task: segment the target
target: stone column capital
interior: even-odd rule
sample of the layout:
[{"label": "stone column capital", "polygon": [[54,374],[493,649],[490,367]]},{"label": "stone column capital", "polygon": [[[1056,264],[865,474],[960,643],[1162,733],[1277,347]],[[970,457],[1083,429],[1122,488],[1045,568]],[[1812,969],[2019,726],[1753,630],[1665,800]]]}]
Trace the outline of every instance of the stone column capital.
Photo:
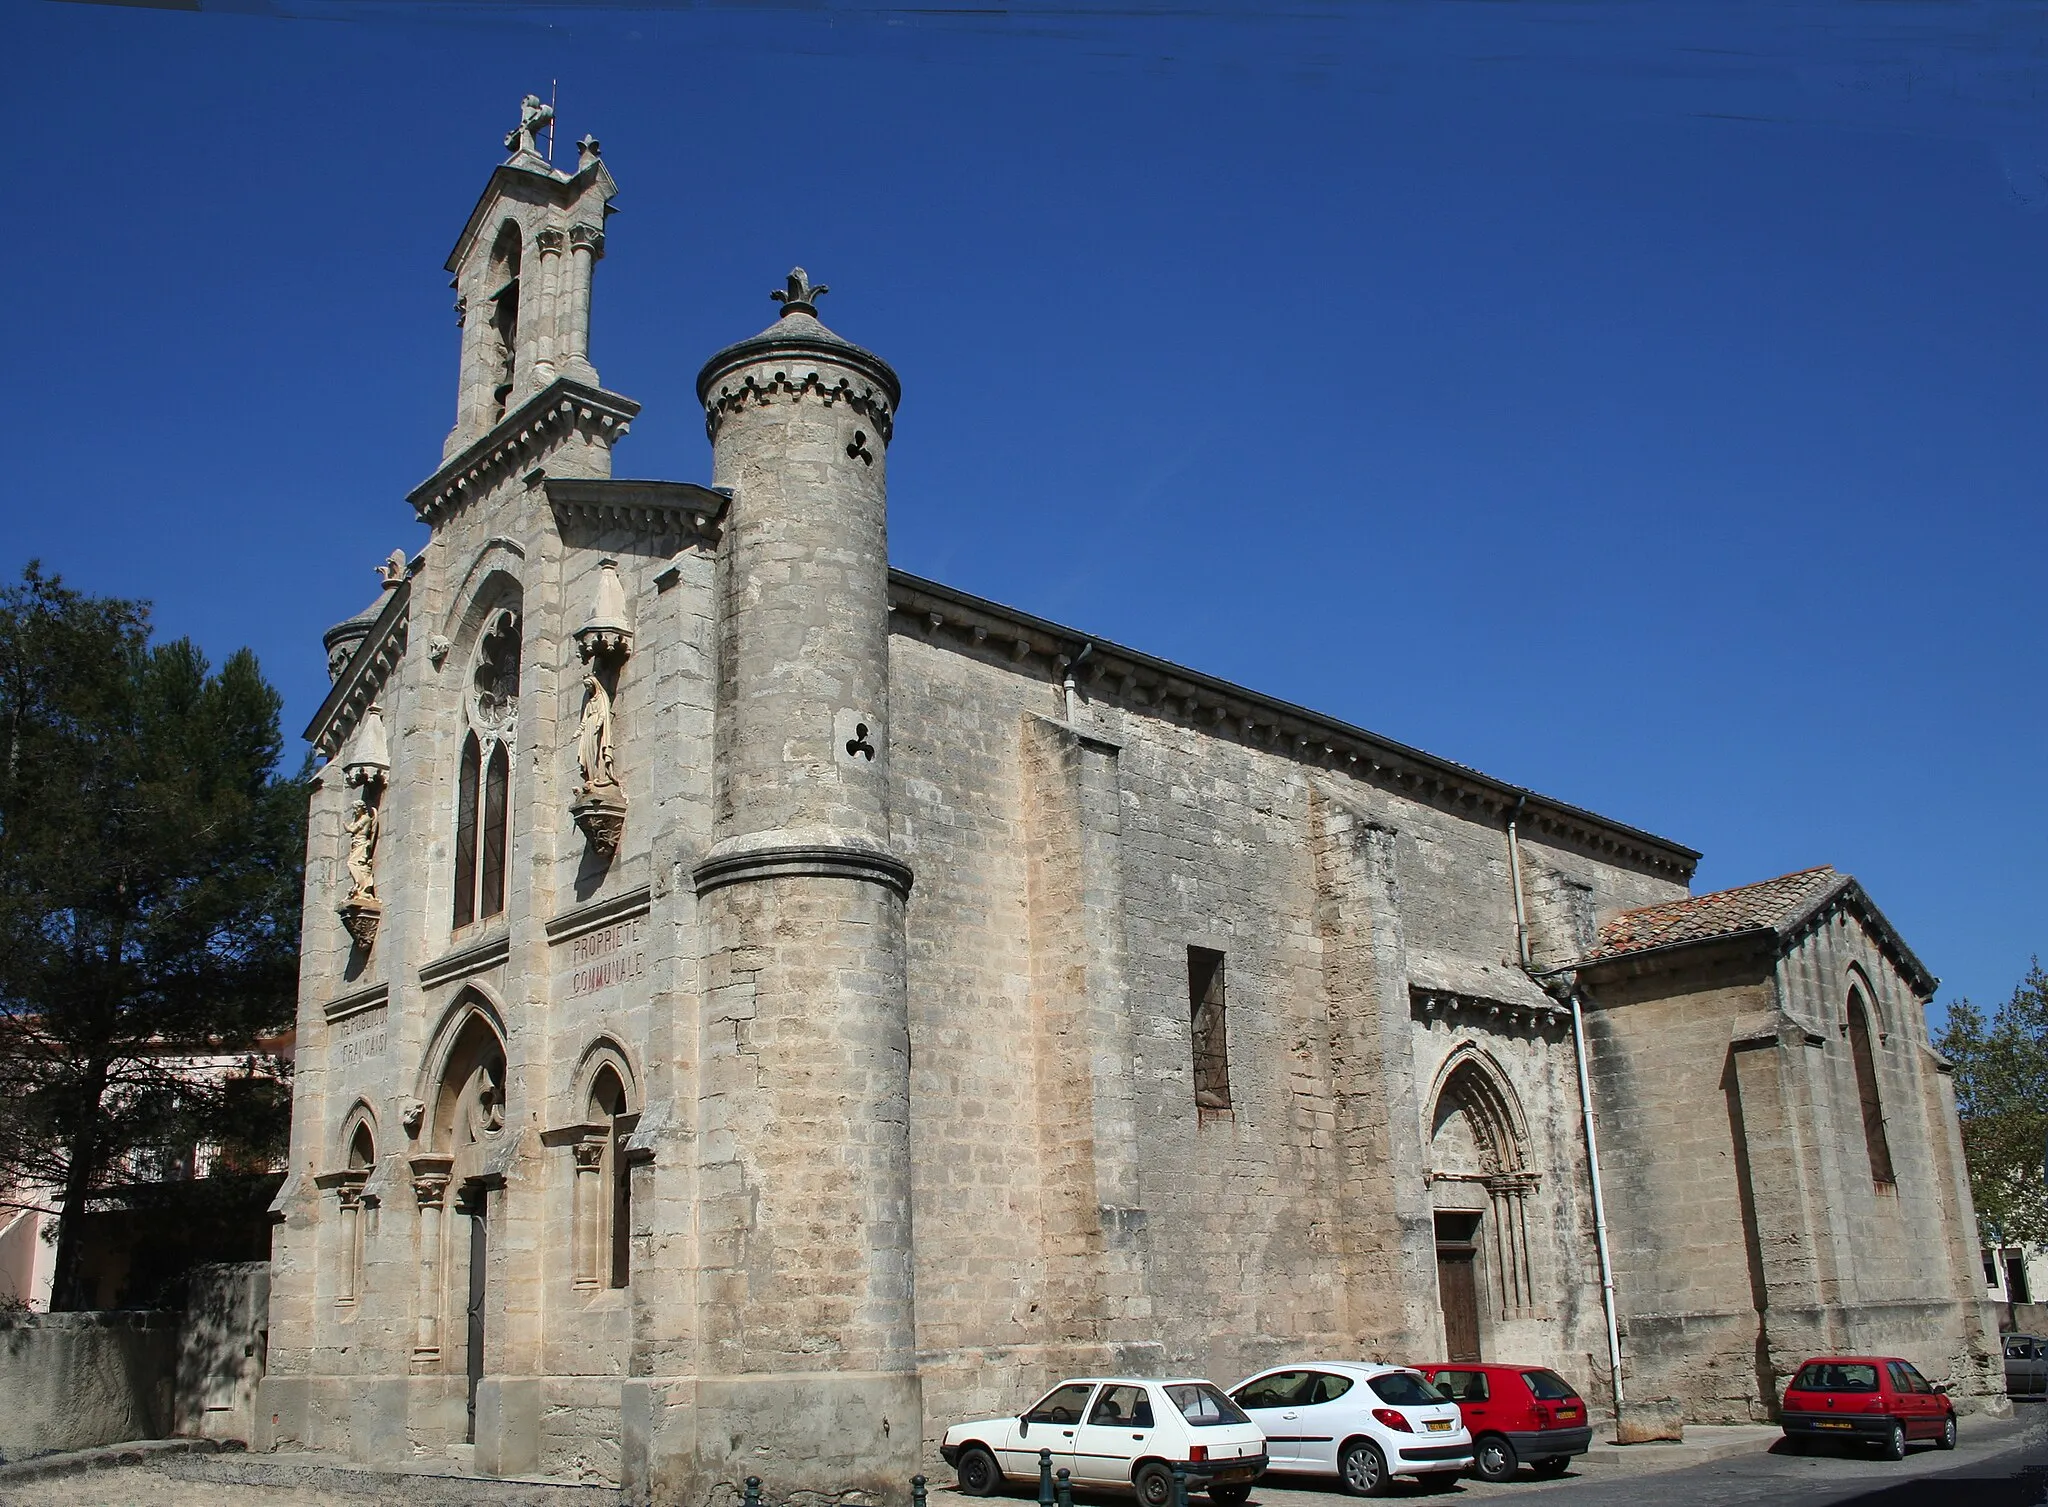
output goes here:
[{"label": "stone column capital", "polygon": [[557,255],[565,248],[566,232],[559,226],[547,226],[536,232],[535,241],[538,250],[544,255]]},{"label": "stone column capital", "polygon": [[586,223],[578,223],[570,227],[568,233],[571,246],[578,250],[588,250],[594,258],[602,257],[605,236],[602,227]]}]

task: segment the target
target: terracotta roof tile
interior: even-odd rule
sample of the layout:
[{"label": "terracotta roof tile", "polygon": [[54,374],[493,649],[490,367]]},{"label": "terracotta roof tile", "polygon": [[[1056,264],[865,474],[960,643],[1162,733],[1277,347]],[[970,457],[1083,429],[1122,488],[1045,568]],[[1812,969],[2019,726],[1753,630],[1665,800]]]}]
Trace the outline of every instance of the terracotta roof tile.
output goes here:
[{"label": "terracotta roof tile", "polygon": [[1622,912],[1602,927],[1597,944],[1584,961],[1593,961],[1761,929],[1779,929],[1805,911],[1845,879],[1832,866],[1824,865],[1753,884]]}]

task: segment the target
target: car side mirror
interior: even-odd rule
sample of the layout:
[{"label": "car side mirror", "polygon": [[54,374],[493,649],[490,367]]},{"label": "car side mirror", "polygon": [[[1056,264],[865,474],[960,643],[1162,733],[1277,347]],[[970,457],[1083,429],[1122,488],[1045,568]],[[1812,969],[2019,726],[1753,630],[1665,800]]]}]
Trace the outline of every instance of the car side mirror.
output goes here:
[{"label": "car side mirror", "polygon": [[1931,1385],[1931,1389],[1934,1393],[1945,1395],[1949,1392],[1949,1386],[1945,1383],[1936,1383]]},{"label": "car side mirror", "polygon": [[1020,1418],[1019,1427],[1019,1436],[1022,1437],[1028,1434],[1029,1424],[1029,1416]]}]

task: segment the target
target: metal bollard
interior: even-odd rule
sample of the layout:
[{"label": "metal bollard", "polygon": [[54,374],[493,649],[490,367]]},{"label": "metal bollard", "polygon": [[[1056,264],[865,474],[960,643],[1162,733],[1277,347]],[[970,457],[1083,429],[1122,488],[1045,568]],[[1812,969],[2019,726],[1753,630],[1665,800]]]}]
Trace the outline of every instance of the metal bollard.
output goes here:
[{"label": "metal bollard", "polygon": [[761,1507],[761,1480],[755,1476],[750,1476],[745,1479],[743,1497],[745,1507]]},{"label": "metal bollard", "polygon": [[912,1476],[911,1485],[911,1498],[913,1507],[927,1507],[927,1478],[921,1474]]},{"label": "metal bollard", "polygon": [[1175,1461],[1171,1465],[1172,1485],[1172,1498],[1171,1507],[1188,1507],[1188,1472],[1186,1463]]},{"label": "metal bollard", "polygon": [[1056,1472],[1056,1495],[1058,1507],[1073,1507],[1073,1496],[1070,1469],[1063,1467]]},{"label": "metal bollard", "polygon": [[1041,1507],[1056,1507],[1050,1449],[1046,1448],[1039,1451],[1039,1484],[1038,1501]]}]

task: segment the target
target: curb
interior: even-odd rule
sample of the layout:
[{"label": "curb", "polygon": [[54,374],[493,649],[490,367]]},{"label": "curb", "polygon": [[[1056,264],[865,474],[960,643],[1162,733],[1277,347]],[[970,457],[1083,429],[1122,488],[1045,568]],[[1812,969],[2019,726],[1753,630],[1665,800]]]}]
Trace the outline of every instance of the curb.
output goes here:
[{"label": "curb", "polygon": [[[170,1439],[135,1441],[76,1451],[58,1452],[0,1466],[0,1486],[118,1467],[148,1464],[165,1457],[218,1453],[224,1446],[213,1439],[176,1438]],[[240,1444],[229,1444],[226,1448],[240,1450]]]},{"label": "curb", "polygon": [[174,1479],[191,1482],[295,1488],[325,1495],[405,1502],[410,1507],[483,1507],[615,1507],[621,1500],[619,1487],[529,1478],[500,1478],[466,1474],[457,1469],[419,1466],[378,1467],[329,1462],[313,1455],[233,1454],[165,1461],[161,1472]]}]

